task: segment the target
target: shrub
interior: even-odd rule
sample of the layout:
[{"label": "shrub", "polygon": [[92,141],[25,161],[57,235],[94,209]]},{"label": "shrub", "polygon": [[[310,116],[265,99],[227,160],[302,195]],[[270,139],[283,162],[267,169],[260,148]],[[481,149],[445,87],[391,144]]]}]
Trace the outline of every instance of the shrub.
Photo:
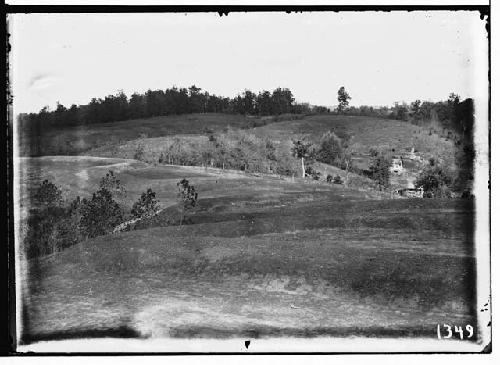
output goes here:
[{"label": "shrub", "polygon": [[305,172],[306,176],[310,176],[311,177],[315,180],[319,180],[321,175],[321,173],[315,170],[314,170],[312,166],[307,166],[307,169],[306,167]]},{"label": "shrub", "polygon": [[333,180],[333,176],[330,174],[328,174],[326,180],[327,182],[331,183]]},{"label": "shrub", "polygon": [[134,217],[139,218],[145,217],[153,214],[159,209],[158,203],[155,192],[153,192],[151,188],[148,188],[146,192],[142,193],[142,194],[138,201],[135,202],[132,208],[131,213]]},{"label": "shrub", "polygon": [[336,177],[335,175],[334,181],[333,179],[334,184],[342,184],[343,182],[340,176],[338,174]]},{"label": "shrub", "polygon": [[61,204],[62,198],[62,193],[61,189],[54,184],[48,180],[44,180],[37,190],[34,197],[37,202],[45,206],[57,206]]},{"label": "shrub", "polygon": [[84,235],[91,238],[109,233],[115,227],[122,222],[123,218],[122,212],[117,202],[113,200],[112,195],[106,188],[100,188],[92,197],[90,200],[84,199],[82,200],[80,209],[81,213],[81,218],[80,225]]}]

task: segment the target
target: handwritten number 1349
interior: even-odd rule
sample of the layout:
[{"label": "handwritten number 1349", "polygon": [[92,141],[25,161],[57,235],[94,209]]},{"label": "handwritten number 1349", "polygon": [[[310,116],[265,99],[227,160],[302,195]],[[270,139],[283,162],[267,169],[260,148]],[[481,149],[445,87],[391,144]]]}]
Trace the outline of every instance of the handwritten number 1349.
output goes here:
[{"label": "handwritten number 1349", "polygon": [[[443,335],[441,332],[441,327],[438,323],[437,328],[437,335],[438,339],[447,339],[452,338],[454,334],[458,335],[461,340],[464,339],[464,332],[461,326],[452,326],[447,324],[443,324],[443,329],[442,327]],[[465,325],[465,331],[467,332],[466,337],[467,338],[471,338],[473,335],[473,326],[469,325]]]}]

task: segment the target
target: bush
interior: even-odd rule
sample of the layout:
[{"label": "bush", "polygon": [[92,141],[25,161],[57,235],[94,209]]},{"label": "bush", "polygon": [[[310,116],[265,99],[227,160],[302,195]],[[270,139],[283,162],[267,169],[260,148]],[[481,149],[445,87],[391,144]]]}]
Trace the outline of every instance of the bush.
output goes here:
[{"label": "bush", "polygon": [[62,201],[62,193],[61,189],[54,184],[48,180],[44,180],[37,190],[34,197],[37,202],[42,205],[47,206],[59,206]]},{"label": "bush", "polygon": [[310,176],[311,177],[315,180],[319,180],[321,175],[321,173],[315,170],[314,170],[312,166],[307,166],[307,168],[305,170],[306,176]]},{"label": "bush", "polygon": [[159,207],[155,192],[153,192],[151,188],[148,188],[146,192],[142,193],[142,194],[138,201],[135,202],[132,208],[131,213],[134,217],[139,218],[149,216],[157,212]]},{"label": "bush", "polygon": [[343,184],[343,182],[340,176],[338,175],[336,176],[335,177],[333,181],[334,184]]},{"label": "bush", "polygon": [[431,198],[450,198],[452,194],[450,187],[453,181],[451,173],[442,167],[435,164],[433,164],[426,169],[420,173],[415,182],[415,186],[423,188],[424,192],[424,197]]},{"label": "bush", "polygon": [[100,188],[92,197],[90,200],[84,199],[82,200],[80,209],[81,213],[81,219],[80,224],[82,231],[85,236],[90,238],[106,234],[112,232],[113,229],[123,221],[123,215],[118,203],[113,200],[112,195],[106,188]]},{"label": "bush", "polygon": [[329,184],[330,183],[333,181],[333,176],[330,174],[328,174],[326,178],[326,180]]}]

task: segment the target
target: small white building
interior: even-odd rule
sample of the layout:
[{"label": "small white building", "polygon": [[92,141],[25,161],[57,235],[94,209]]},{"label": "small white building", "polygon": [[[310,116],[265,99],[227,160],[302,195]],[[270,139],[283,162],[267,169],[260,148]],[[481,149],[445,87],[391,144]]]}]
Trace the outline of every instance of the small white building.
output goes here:
[{"label": "small white building", "polygon": [[393,158],[392,161],[391,165],[389,169],[390,173],[396,174],[398,175],[402,173],[403,171],[403,167],[402,160],[399,158]]},{"label": "small white building", "polygon": [[394,191],[394,197],[413,198],[423,198],[423,194],[424,192],[422,187],[418,187],[420,188],[411,188],[399,189]]}]

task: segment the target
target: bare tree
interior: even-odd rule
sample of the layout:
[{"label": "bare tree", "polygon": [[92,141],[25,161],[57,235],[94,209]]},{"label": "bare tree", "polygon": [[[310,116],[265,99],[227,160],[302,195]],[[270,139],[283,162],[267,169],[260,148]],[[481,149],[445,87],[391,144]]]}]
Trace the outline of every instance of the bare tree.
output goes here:
[{"label": "bare tree", "polygon": [[302,173],[302,177],[305,178],[306,172],[304,160],[306,158],[311,158],[313,154],[312,143],[302,140],[297,140],[295,141],[291,141],[293,142],[292,153],[294,157],[299,158],[301,159]]}]

